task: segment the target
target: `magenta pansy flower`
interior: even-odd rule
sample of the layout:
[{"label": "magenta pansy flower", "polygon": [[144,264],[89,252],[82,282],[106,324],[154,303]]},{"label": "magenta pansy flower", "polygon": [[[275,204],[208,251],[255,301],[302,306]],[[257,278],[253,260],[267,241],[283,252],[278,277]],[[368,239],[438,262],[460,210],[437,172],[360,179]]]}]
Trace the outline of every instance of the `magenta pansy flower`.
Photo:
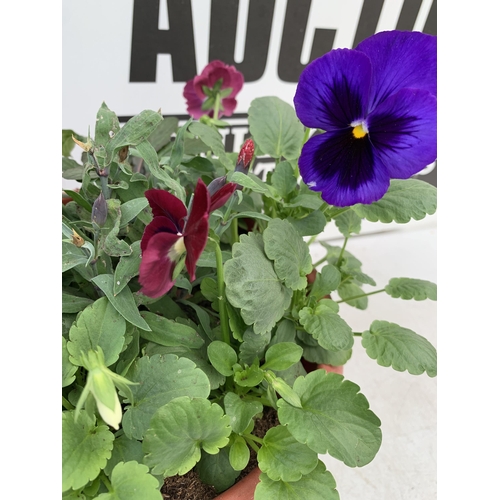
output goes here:
[{"label": "magenta pansy flower", "polygon": [[177,263],[185,252],[186,256],[185,264],[191,281],[194,281],[196,264],[206,245],[209,227],[208,217],[210,212],[223,205],[236,189],[236,185],[232,183],[223,183],[214,189],[212,198],[206,185],[199,178],[194,192],[189,214],[183,202],[170,193],[160,189],[151,189],[146,191],[145,195],[153,211],[153,221],[146,226],[141,242],[142,258],[139,271],[139,282],[142,286],[141,293],[153,298],[160,297],[169,291],[174,286],[173,272]]},{"label": "magenta pansy flower", "polygon": [[311,62],[301,74],[294,99],[297,116],[306,127],[321,129],[325,132],[310,138],[305,144],[298,162],[303,181],[314,191],[319,191],[326,202],[339,207],[360,203],[369,204],[381,198],[389,188],[390,179],[407,179],[420,171],[435,160],[437,155],[436,125],[437,65],[437,37],[419,32],[386,31],[378,33],[361,42],[355,49],[335,49]]},{"label": "magenta pansy flower", "polygon": [[231,116],[236,108],[237,102],[235,98],[243,86],[244,80],[243,74],[237,70],[234,66],[230,66],[218,60],[213,60],[203,70],[201,74],[196,76],[191,80],[187,82],[184,88],[183,95],[186,100],[188,113],[193,117],[197,119],[204,115],[208,115],[213,117],[213,107],[215,103],[216,94],[219,93],[222,98],[217,119],[223,116]]}]

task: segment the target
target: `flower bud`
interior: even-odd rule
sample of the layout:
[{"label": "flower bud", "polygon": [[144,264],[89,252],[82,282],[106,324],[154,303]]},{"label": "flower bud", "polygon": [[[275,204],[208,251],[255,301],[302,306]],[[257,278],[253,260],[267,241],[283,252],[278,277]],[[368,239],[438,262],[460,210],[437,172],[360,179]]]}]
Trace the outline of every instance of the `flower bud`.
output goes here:
[{"label": "flower bud", "polygon": [[102,227],[106,221],[108,209],[107,202],[103,195],[102,191],[94,203],[92,209],[91,218],[92,222],[97,224],[98,226]]},{"label": "flower bud", "polygon": [[255,147],[254,143],[252,139],[247,139],[243,145],[240,151],[235,169],[236,172],[241,172],[247,175],[249,167],[251,161],[254,155]]}]

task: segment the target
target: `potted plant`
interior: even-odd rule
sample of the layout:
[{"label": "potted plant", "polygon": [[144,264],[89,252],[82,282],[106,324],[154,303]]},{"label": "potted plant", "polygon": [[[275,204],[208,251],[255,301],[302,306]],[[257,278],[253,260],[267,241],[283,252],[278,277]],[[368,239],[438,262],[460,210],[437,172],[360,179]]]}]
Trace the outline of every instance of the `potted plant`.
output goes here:
[{"label": "potted plant", "polygon": [[[316,366],[342,366],[350,359],[355,335],[361,335],[366,354],[380,365],[415,374],[436,375],[436,350],[424,337],[404,327],[380,319],[356,334],[339,314],[339,301],[365,310],[370,293],[361,287],[375,284],[346,246],[349,238],[360,231],[362,220],[405,223],[436,211],[436,188],[411,177],[436,159],[436,38],[422,33],[393,31],[375,34],[353,49],[335,49],[309,64],[300,77],[293,106],[276,97],[255,98],[248,111],[250,137],[237,153],[225,152],[220,130],[228,124],[222,118],[231,114],[244,79],[234,68],[215,61],[185,86],[185,95],[192,118],[182,125],[154,110],[144,110],[120,127],[116,114],[103,103],[97,113],[93,137],[63,130],[63,177],[80,180],[80,190],[65,190],[72,200],[63,204],[62,345],[63,391],[63,498],[161,499],[166,479],[194,473],[215,492],[208,499],[232,487],[253,456],[257,463],[255,498],[339,499],[336,482],[317,455],[327,453],[353,468],[371,463],[381,446],[381,424],[358,385],[337,373]],[[413,276],[393,278],[379,291],[397,299],[436,300],[436,285]],[[313,264],[309,247],[328,225],[335,225],[346,240],[341,247],[324,244],[324,258]],[[261,178],[253,173],[255,157],[271,156],[276,164]],[[275,420],[260,437],[255,430],[270,413]],[[82,149],[81,162],[69,157],[75,143]]]}]

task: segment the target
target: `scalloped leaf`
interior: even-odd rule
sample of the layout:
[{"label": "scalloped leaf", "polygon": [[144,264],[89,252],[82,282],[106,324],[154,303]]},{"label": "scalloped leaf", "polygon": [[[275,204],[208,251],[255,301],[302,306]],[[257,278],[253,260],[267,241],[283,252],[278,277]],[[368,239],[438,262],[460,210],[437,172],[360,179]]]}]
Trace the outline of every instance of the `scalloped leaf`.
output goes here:
[{"label": "scalloped leaf", "polygon": [[92,350],[96,351],[99,345],[102,349],[104,354],[106,366],[110,366],[117,361],[125,342],[126,323],[124,319],[116,310],[106,297],[101,297],[91,305],[86,307],[78,317],[77,321],[71,327],[69,333],[69,340],[67,347],[70,354],[70,361],[77,365],[82,366],[81,353],[87,354],[88,351]]},{"label": "scalloped leaf", "polygon": [[260,476],[260,481],[255,490],[254,500],[294,500],[317,499],[340,500],[335,481],[332,475],[320,460],[315,469],[310,473],[304,476],[299,480],[294,482],[274,481],[263,472]]},{"label": "scalloped leaf", "polygon": [[200,122],[194,122],[189,125],[189,131],[196,136],[198,136],[202,142],[208,146],[219,159],[222,164],[230,171],[234,170],[234,166],[233,163],[226,153],[221,135],[216,129]]},{"label": "scalloped leaf", "polygon": [[135,461],[121,462],[116,465],[113,470],[110,477],[112,489],[110,492],[101,494],[96,498],[99,500],[162,500],[163,496],[159,490],[158,480],[149,473],[148,467]]},{"label": "scalloped leaf", "polygon": [[333,291],[337,289],[341,282],[341,274],[337,267],[327,263],[317,274],[311,289],[310,295],[314,297],[318,300],[325,296],[330,294]]},{"label": "scalloped leaf", "polygon": [[277,97],[271,97],[260,97],[252,100],[248,113],[248,120],[250,132],[262,153],[267,154],[274,158],[278,158],[283,157],[288,160],[297,159],[300,153],[304,134],[304,128],[297,117],[294,108],[289,104]]},{"label": "scalloped leaf", "polygon": [[317,370],[295,380],[293,388],[296,394],[300,397],[302,408],[292,406],[282,399],[278,400],[278,416],[281,424],[286,425],[291,434],[300,442],[305,444],[318,453],[323,454],[327,453],[351,467],[361,467],[371,462],[380,448],[382,437],[379,418],[370,410],[365,396],[359,392],[359,386],[347,380],[343,376],[323,370]]},{"label": "scalloped leaf", "polygon": [[210,390],[210,383],[207,376],[201,369],[197,368],[194,362],[186,358],[180,358],[173,354],[162,355],[156,354],[150,358],[145,356],[137,360],[128,371],[127,377],[130,381],[140,383],[130,387],[135,403],[126,407],[122,422],[123,430],[129,438],[142,439],[149,426],[151,418],[157,409],[179,396],[202,397],[208,397]]},{"label": "scalloped leaf", "polygon": [[251,233],[247,235],[242,235],[239,243],[233,245],[233,258],[224,263],[226,288],[226,293],[228,300],[233,306],[241,309],[241,315],[246,325],[253,325],[255,333],[262,334],[270,331],[281,317],[290,304],[293,291],[284,286],[277,274],[272,263],[265,254],[263,240],[261,234]]},{"label": "scalloped leaf", "polygon": [[264,437],[262,445],[258,452],[257,456],[260,470],[265,473],[274,481],[294,482],[300,480],[303,475],[307,475],[316,468],[318,461],[317,453],[304,444],[298,442],[283,425],[269,429]]},{"label": "scalloped leaf", "polygon": [[437,208],[437,191],[436,187],[424,181],[416,179],[409,179],[403,180],[393,179],[387,192],[381,199],[368,205],[360,204],[354,205],[352,208],[360,218],[365,218],[372,222],[391,223],[389,222],[406,223],[412,219],[417,220],[421,220],[427,215],[431,215],[435,213]]},{"label": "scalloped leaf", "polygon": [[224,414],[220,406],[205,399],[183,396],[175,399],[158,409],[152,417],[149,428],[144,436],[143,447],[145,454],[144,463],[153,468],[152,473],[167,476],[178,474],[183,475],[195,466],[201,457],[201,449],[210,454],[217,454],[219,450],[228,444],[231,431],[228,416]]},{"label": "scalloped leaf", "polygon": [[62,491],[82,488],[90,481],[94,480],[105,466],[107,461],[111,456],[113,445],[114,436],[107,425],[96,425],[96,416],[89,416],[86,412],[80,411],[76,423],[74,417],[74,411],[62,412]]},{"label": "scalloped leaf", "polygon": [[397,371],[407,371],[413,375],[421,375],[425,370],[430,377],[435,377],[437,373],[437,353],[435,347],[426,339],[411,330],[386,321],[375,321],[370,325],[370,330],[362,333],[362,344],[370,358],[376,359],[378,364],[385,367],[391,366]]},{"label": "scalloped leaf", "polygon": [[340,297],[344,300],[346,304],[361,310],[366,310],[368,306],[368,297],[364,295],[366,293],[361,287],[354,283],[343,283],[338,287],[337,292]]},{"label": "scalloped leaf", "polygon": [[361,230],[361,222],[362,220],[353,210],[349,210],[344,212],[335,218],[335,224],[344,237],[347,238],[352,234],[359,234]]},{"label": "scalloped leaf", "polygon": [[315,308],[306,307],[299,311],[299,320],[304,329],[315,338],[322,347],[333,352],[338,351],[351,349],[354,343],[354,339],[351,327],[337,314],[338,308],[338,304],[328,299],[320,301]]},{"label": "scalloped leaf", "polygon": [[[312,262],[308,245],[297,232],[290,222],[286,220],[276,219],[272,219],[263,233],[264,249],[268,258],[273,260],[275,270],[280,279],[284,281],[286,286],[294,290],[303,290],[307,285],[307,280],[306,275],[312,271]],[[286,245],[282,244],[286,241]]]},{"label": "scalloped leaf", "polygon": [[394,298],[401,298],[404,300],[409,300],[413,299],[419,301],[427,299],[437,301],[437,287],[435,283],[425,280],[409,278],[392,278],[386,286],[385,290],[387,294]]},{"label": "scalloped leaf", "polygon": [[196,465],[195,470],[198,474],[200,478],[205,484],[209,484],[214,486],[217,492],[223,492],[234,484],[235,480],[239,475],[240,471],[235,470],[231,465],[229,458],[229,449],[226,447],[221,449],[218,453],[214,455],[208,454],[202,450],[200,461]]}]

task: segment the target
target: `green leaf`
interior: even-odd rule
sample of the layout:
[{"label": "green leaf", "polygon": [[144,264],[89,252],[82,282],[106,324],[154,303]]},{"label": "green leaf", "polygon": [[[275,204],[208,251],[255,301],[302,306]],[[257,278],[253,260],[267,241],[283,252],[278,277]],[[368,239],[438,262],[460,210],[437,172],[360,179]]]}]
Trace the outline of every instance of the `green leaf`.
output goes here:
[{"label": "green leaf", "polygon": [[69,289],[66,291],[63,290],[62,295],[62,313],[76,313],[81,311],[94,302],[93,300],[87,297],[78,294],[73,290]]},{"label": "green leaf", "polygon": [[256,357],[259,360],[263,358],[265,350],[271,339],[271,333],[270,331],[263,334],[258,334],[254,332],[252,328],[247,328],[243,335],[243,342],[240,347],[240,360],[250,366],[254,361]]},{"label": "green leaf", "polygon": [[147,311],[141,311],[141,315],[149,326],[151,330],[150,332],[141,332],[141,337],[164,346],[182,346],[193,349],[199,348],[204,345],[204,340],[194,328]]},{"label": "green leaf", "polygon": [[407,223],[412,219],[419,220],[423,219],[426,215],[431,215],[436,212],[437,204],[437,191],[436,187],[424,181],[416,179],[399,180],[393,179],[387,192],[380,200],[368,205],[360,204],[355,205],[351,208],[361,217],[373,222],[380,221],[384,223],[394,222],[401,223]]},{"label": "green leaf", "polygon": [[86,140],[84,138],[80,138],[73,130],[69,129],[62,129],[62,156],[69,157],[75,145],[72,136],[76,136],[74,137],[83,142]]},{"label": "green leaf", "polygon": [[123,430],[129,438],[142,439],[144,434],[149,427],[151,418],[157,409],[179,396],[202,397],[208,397],[210,390],[210,383],[204,372],[197,367],[193,361],[185,358],[179,358],[173,354],[161,355],[157,354],[150,358],[146,356],[139,359],[132,365],[127,374],[127,378],[132,382],[140,383],[131,387],[135,404],[127,406],[122,422]]},{"label": "green leaf", "polygon": [[115,439],[113,445],[112,456],[108,461],[104,470],[107,476],[109,477],[114,467],[120,462],[126,462],[135,461],[142,464],[143,458],[142,443],[135,439],[129,439],[126,435],[122,434],[117,438],[115,434]]},{"label": "green leaf", "polygon": [[142,330],[151,331],[150,327],[140,315],[133,297],[132,293],[128,287],[126,287],[119,293],[115,296],[113,291],[114,277],[110,274],[100,274],[91,280],[103,291],[110,302],[117,311],[119,313],[128,321]]},{"label": "green leaf", "polygon": [[136,146],[147,139],[156,127],[163,119],[160,113],[150,110],[145,110],[133,117],[121,128],[105,146],[106,159],[105,166],[109,165],[113,160],[115,151],[125,146]]},{"label": "green leaf", "polygon": [[233,443],[230,448],[229,455],[229,460],[231,465],[234,470],[239,471],[243,470],[248,464],[250,457],[250,451],[246,442],[241,436],[235,436]]},{"label": "green leaf", "polygon": [[262,369],[277,371],[285,370],[301,360],[302,354],[302,348],[293,342],[281,342],[281,343],[273,345],[266,351],[265,358],[265,363],[262,367]]},{"label": "green leaf", "polygon": [[155,149],[157,151],[171,143],[171,137],[176,131],[178,127],[179,118],[173,116],[169,116],[164,118],[157,126],[152,133],[148,136],[148,140]]},{"label": "green leaf", "polygon": [[351,467],[360,467],[372,461],[380,447],[382,438],[379,419],[370,409],[365,396],[358,392],[360,387],[339,375],[321,370],[317,370],[299,378],[294,383],[293,389],[300,397],[302,408],[296,408],[282,399],[278,400],[278,416],[282,425],[286,425],[291,434],[300,442],[306,444],[317,453],[323,454],[327,453]]},{"label": "green leaf", "polygon": [[85,209],[88,213],[92,211],[92,205],[78,192],[72,190],[66,189],[63,191],[74,201],[81,207]]},{"label": "green leaf", "polygon": [[99,246],[100,250],[105,252],[108,256],[116,256],[118,257],[131,254],[131,249],[129,244],[118,236],[120,230],[121,212],[120,199],[107,199],[108,213],[105,223],[101,229],[101,237],[99,241]]},{"label": "green leaf", "polygon": [[300,219],[289,217],[287,219],[292,225],[300,236],[309,236],[316,235],[322,232],[326,225],[327,221],[325,216],[321,210],[315,210],[306,216]]},{"label": "green leaf", "polygon": [[315,308],[306,307],[299,311],[299,322],[304,326],[305,330],[313,336],[323,348],[334,352],[349,349],[353,346],[354,340],[351,327],[338,315],[336,311],[338,307],[333,301],[326,299],[320,301]]},{"label": "green leaf", "polygon": [[220,492],[224,491],[234,484],[236,478],[239,476],[240,472],[234,469],[231,465],[229,458],[229,449],[227,447],[221,449],[218,453],[214,455],[208,454],[202,450],[200,461],[196,465],[195,470],[201,479],[205,484],[209,484],[215,487],[216,491]]},{"label": "green leaf", "polygon": [[163,497],[159,490],[158,480],[149,473],[148,467],[135,461],[130,461],[125,463],[121,462],[116,465],[113,470],[110,477],[112,489],[110,492],[101,494],[96,498],[99,500],[162,500]]},{"label": "green leaf", "polygon": [[289,104],[277,97],[261,97],[252,100],[248,113],[248,120],[250,133],[257,144],[262,153],[267,154],[274,158],[279,158],[283,157],[288,160],[293,160],[299,157],[304,135],[304,128],[297,117],[294,108]]},{"label": "green leaf", "polygon": [[292,291],[284,286],[275,271],[272,262],[265,256],[263,240],[261,234],[252,233],[241,236],[240,242],[233,245],[233,258],[224,263],[227,298],[232,305],[241,309],[241,316],[247,325],[253,325],[255,333],[261,334],[270,331],[291,303]]},{"label": "green leaf", "polygon": [[339,500],[340,498],[336,488],[336,483],[332,475],[320,460],[315,469],[310,473],[303,476],[300,480],[292,482],[274,481],[264,473],[260,474],[260,481],[255,490],[254,500],[314,500],[318,499]]},{"label": "green leaf", "polygon": [[139,274],[139,270],[141,259],[140,239],[130,245],[131,254],[122,256],[116,266],[113,282],[113,295],[116,296],[125,288],[131,279]]},{"label": "green leaf", "polygon": [[225,447],[229,441],[228,437],[231,432],[228,416],[223,414],[222,408],[216,404],[211,404],[209,400],[184,396],[175,399],[158,409],[151,419],[151,424],[144,437],[143,446],[145,452],[144,463],[153,468],[152,473],[167,476],[178,474],[182,475],[189,471],[201,458],[201,448],[210,454],[217,454],[220,448]]},{"label": "green leaf", "polygon": [[427,299],[433,300],[437,300],[437,285],[431,282],[424,280],[409,278],[392,278],[389,283],[385,288],[386,293],[395,298],[401,298],[405,300],[413,299],[419,301]]},{"label": "green leaf", "polygon": [[279,200],[279,196],[273,186],[267,184],[259,179],[258,177],[251,173],[245,174],[242,172],[233,172],[228,176],[228,180],[249,189],[254,192],[262,194],[270,198],[274,199]]},{"label": "green leaf", "polygon": [[138,216],[140,212],[149,206],[148,200],[144,197],[140,197],[131,200],[121,205],[121,217],[120,226],[123,227],[133,220],[134,218]]},{"label": "green leaf", "polygon": [[429,377],[437,376],[437,353],[433,345],[423,337],[408,329],[386,321],[374,321],[371,325],[370,330],[362,333],[362,344],[370,358],[376,359],[378,364],[385,367],[391,366],[396,371],[407,371],[413,375],[419,375],[426,371]]},{"label": "green leaf", "polygon": [[342,283],[338,288],[337,292],[341,298],[345,301],[345,303],[353,307],[363,310],[367,309],[368,305],[368,298],[365,293],[361,287],[354,283]]},{"label": "green leaf", "polygon": [[185,133],[188,127],[192,121],[191,117],[177,132],[174,143],[172,149],[170,160],[170,168],[173,169],[177,167],[181,162],[184,155],[184,139]]},{"label": "green leaf", "polygon": [[281,197],[285,198],[291,193],[296,190],[297,186],[297,179],[295,176],[294,169],[289,161],[285,161],[277,164],[272,174],[271,178],[271,182],[273,186]]},{"label": "green leaf", "polygon": [[263,444],[259,450],[257,457],[261,471],[267,474],[272,480],[277,481],[292,482],[300,480],[303,475],[307,475],[316,468],[318,461],[317,453],[304,444],[298,442],[283,425],[279,425],[268,430],[263,440]]},{"label": "green leaf", "polygon": [[62,336],[62,386],[63,388],[72,384],[75,379],[75,374],[78,368],[77,366],[71,363],[69,353],[67,347],[67,343],[66,339]]},{"label": "green leaf", "polygon": [[268,226],[263,233],[263,237],[265,252],[268,257],[274,261],[274,267],[276,272],[280,279],[284,281],[287,287],[293,290],[301,290],[307,287],[307,280],[306,275],[312,271],[312,262],[307,243],[302,239],[294,228],[288,221],[279,219],[274,219],[269,222]]},{"label": "green leaf", "polygon": [[200,138],[202,142],[208,146],[219,159],[226,169],[230,171],[234,169],[234,165],[227,155],[223,144],[222,137],[218,131],[207,125],[197,122],[193,122],[189,127],[189,131]]},{"label": "green leaf", "polygon": [[87,306],[70,329],[69,335],[70,341],[67,345],[68,350],[71,356],[70,360],[75,364],[82,366],[81,353],[87,354],[89,350],[97,351],[98,345],[102,348],[105,358],[106,366],[110,366],[117,361],[124,344],[124,337],[126,329],[126,325],[125,321],[111,304],[106,297],[102,297],[91,305]]},{"label": "green leaf", "polygon": [[62,412],[62,492],[71,488],[76,489],[82,488],[90,481],[94,480],[105,466],[107,461],[111,456],[113,445],[114,436],[107,425],[96,425],[96,417],[80,411],[76,423],[73,412]]},{"label": "green leaf", "polygon": [[71,243],[62,241],[62,272],[68,271],[68,270],[81,264],[86,264],[89,254],[82,248],[80,248]]},{"label": "green leaf", "polygon": [[224,404],[225,412],[228,416],[230,420],[230,424],[234,433],[239,434],[245,431],[254,417],[263,411],[263,406],[259,401],[255,401],[242,399],[239,396],[232,392],[228,392],[224,397]]},{"label": "green leaf", "polygon": [[316,277],[311,289],[310,295],[314,297],[318,300],[329,294],[333,291],[337,289],[341,281],[341,274],[337,267],[327,263],[316,275]]},{"label": "green leaf", "polygon": [[215,340],[208,346],[207,351],[208,357],[211,363],[218,372],[226,376],[233,376],[233,365],[237,363],[237,355],[233,348],[224,342]]},{"label": "green leaf", "polygon": [[111,137],[117,133],[120,129],[120,124],[117,115],[109,109],[105,102],[103,102],[100,107],[96,115],[95,132],[95,144],[98,148],[106,145],[110,141]]},{"label": "green leaf", "polygon": [[235,370],[234,376],[234,380],[236,384],[242,387],[256,387],[264,378],[265,372],[257,365],[252,365],[245,368],[246,369]]},{"label": "green leaf", "polygon": [[344,212],[335,218],[335,223],[341,233],[347,238],[353,233],[358,234],[361,230],[361,219],[353,210],[349,210]]}]

